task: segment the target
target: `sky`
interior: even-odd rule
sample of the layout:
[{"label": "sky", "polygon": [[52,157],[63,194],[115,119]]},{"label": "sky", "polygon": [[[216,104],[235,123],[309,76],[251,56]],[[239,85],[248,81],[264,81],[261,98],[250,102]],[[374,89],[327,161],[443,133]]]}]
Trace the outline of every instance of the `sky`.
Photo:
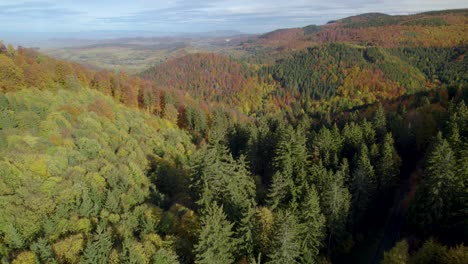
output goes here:
[{"label": "sky", "polygon": [[390,14],[408,14],[432,10],[463,8],[468,8],[467,0],[416,0],[412,1],[394,0],[235,0],[183,0],[66,0],[0,0],[0,32],[47,32],[122,31],[175,32],[205,32],[223,30],[233,30],[249,33],[260,33],[280,28],[299,27],[311,24],[323,24],[330,20],[368,12],[382,12]]}]

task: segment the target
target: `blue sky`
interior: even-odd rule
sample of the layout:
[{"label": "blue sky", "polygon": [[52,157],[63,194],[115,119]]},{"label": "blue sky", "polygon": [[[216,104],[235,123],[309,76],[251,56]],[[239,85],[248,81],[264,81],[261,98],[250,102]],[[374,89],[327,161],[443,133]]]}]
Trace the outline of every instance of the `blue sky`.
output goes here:
[{"label": "blue sky", "polygon": [[366,12],[383,12],[391,14],[402,14],[433,10],[459,8],[464,8],[468,7],[466,0],[416,0],[412,1],[394,0],[246,0],[229,0],[218,1],[212,0],[168,0],[164,1],[154,0],[33,0],[26,1],[17,0],[0,0],[0,19],[1,27],[0,32],[69,32],[103,30],[111,30],[169,32],[202,32],[218,30],[236,30],[252,33],[264,32],[279,28],[304,26],[310,24],[323,24],[330,20]]}]

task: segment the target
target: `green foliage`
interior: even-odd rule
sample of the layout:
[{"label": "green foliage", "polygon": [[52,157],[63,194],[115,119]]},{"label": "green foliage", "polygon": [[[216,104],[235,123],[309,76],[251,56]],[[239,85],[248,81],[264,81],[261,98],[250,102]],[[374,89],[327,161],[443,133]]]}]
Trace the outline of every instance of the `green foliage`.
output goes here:
[{"label": "green foliage", "polygon": [[343,171],[339,171],[336,175],[328,175],[321,189],[323,190],[320,194],[321,209],[326,219],[326,224],[328,231],[328,237],[327,246],[329,249],[332,247],[331,242],[341,242],[344,238],[346,234],[346,228],[350,211],[351,203],[351,194],[344,184],[344,175]]},{"label": "green foliage", "polygon": [[468,259],[467,248],[463,245],[459,245],[449,248],[431,239],[424,242],[422,246],[417,250],[409,254],[408,249],[408,244],[406,240],[403,240],[399,242],[389,251],[384,254],[383,264],[392,263],[409,263],[413,264],[434,263],[458,264],[465,263]]},{"label": "green foliage", "polygon": [[412,221],[423,230],[430,228],[437,231],[437,226],[441,225],[441,221],[446,220],[449,214],[454,192],[456,189],[456,183],[455,172],[456,160],[453,152],[447,141],[439,134],[435,143],[434,147],[427,160],[426,174],[416,195],[416,200],[411,210],[412,216]]},{"label": "green foliage", "polygon": [[199,243],[195,246],[196,258],[195,263],[204,263],[208,264],[223,263],[234,263],[234,253],[238,242],[234,238],[234,233],[232,230],[233,224],[228,221],[222,207],[217,206],[215,202],[211,206],[206,209],[205,215],[202,219],[202,226],[199,237]]},{"label": "green foliage", "polygon": [[399,174],[400,159],[394,147],[393,138],[391,134],[386,134],[381,149],[380,153],[380,157],[377,163],[376,169],[377,183],[377,189],[386,192],[390,190],[396,185],[397,181],[397,177]]},{"label": "green foliage", "polygon": [[[383,32],[400,42],[426,34],[420,27],[432,26],[430,34],[436,34],[442,20],[451,24],[463,18],[452,14],[429,19],[424,14],[410,19],[379,14],[368,14],[343,20],[329,26],[277,31],[259,38],[268,45],[275,41],[267,52],[285,51],[280,60],[258,65],[210,54],[191,55],[154,67],[143,74],[148,80],[103,71],[95,72],[77,65],[45,57],[31,50],[0,47],[0,124],[0,252],[2,263],[199,263],[326,263],[354,255],[382,228],[393,197],[400,203],[396,190],[410,190],[402,205],[410,205],[408,235],[423,239],[432,236],[449,245],[465,242],[468,172],[468,109],[461,101],[466,97],[466,47],[429,48],[404,47],[391,49],[378,46],[381,27],[412,30]],[[409,257],[408,250],[419,246],[402,242],[384,256],[384,263],[423,263],[435,260],[441,263],[465,263],[467,250],[463,245],[451,248],[429,241]],[[308,44],[325,38],[340,39],[340,33],[353,38],[349,43]],[[418,159],[426,159],[423,172],[419,173]],[[292,55],[287,50],[310,47]],[[372,41],[363,41],[364,32],[372,36]],[[255,41],[241,45],[247,51]],[[445,137],[433,139],[439,129]],[[144,110],[129,109],[116,102]],[[116,101],[100,93],[111,95]]]},{"label": "green foliage", "polygon": [[202,208],[208,208],[214,201],[223,204],[228,215],[233,217],[233,220],[240,220],[245,212],[254,204],[255,190],[255,184],[247,169],[245,161],[242,159],[235,161],[224,146],[215,145],[206,147],[194,154],[191,160],[191,174],[192,188],[195,192],[195,196],[197,199],[197,203]]},{"label": "green foliage", "polygon": [[321,212],[318,195],[314,186],[312,186],[308,191],[306,198],[302,205],[300,219],[303,224],[304,232],[302,236],[303,241],[302,242],[303,258],[309,262],[316,259],[321,248],[325,233],[325,218]]},{"label": "green foliage", "polygon": [[411,26],[429,26],[433,27],[448,26],[449,24],[443,19],[439,17],[436,17],[432,18],[424,18],[412,20],[402,23],[402,25]]},{"label": "green foliage", "polygon": [[398,24],[400,21],[398,17],[393,17],[389,15],[380,13],[367,13],[369,14],[364,14],[353,17],[346,18],[340,21],[347,24],[346,25],[347,28],[357,28],[376,27],[380,27],[394,25]]},{"label": "green foliage", "polygon": [[423,245],[417,252],[412,255],[410,259],[410,263],[418,264],[429,263],[448,263],[444,261],[447,253],[447,247],[440,244],[431,240],[427,240]]},{"label": "green foliage", "polygon": [[409,258],[408,249],[408,243],[405,241],[407,240],[403,240],[399,242],[389,251],[384,253],[384,258],[382,262],[382,264],[403,264],[408,263]]},{"label": "green foliage", "polygon": [[366,211],[369,207],[375,193],[376,187],[376,181],[375,176],[374,169],[369,160],[367,147],[364,145],[361,149],[358,159],[357,163],[357,167],[354,171],[351,185],[352,203],[353,221],[357,222],[361,221]]},{"label": "green foliage", "polygon": [[315,34],[320,32],[321,28],[320,26],[316,25],[309,25],[303,28],[305,36],[306,35]]},{"label": "green foliage", "polygon": [[309,48],[307,53],[296,54],[292,59],[285,60],[278,64],[266,70],[266,74],[272,74],[275,80],[279,81],[283,86],[289,89],[294,93],[299,92],[304,95],[309,96],[313,99],[329,98],[335,95],[337,90],[344,78],[346,68],[338,67],[338,65],[348,65],[355,64],[359,65],[365,63],[359,50],[343,44],[331,44],[324,46]]},{"label": "green foliage", "polygon": [[[14,250],[30,247],[41,262],[67,261],[71,263],[106,263],[111,250],[120,242],[120,234],[130,234],[129,241],[139,241],[138,234],[154,230],[157,223],[150,217],[138,216],[145,214],[139,208],[147,202],[151,183],[146,176],[150,164],[147,158],[153,155],[153,149],[163,149],[160,159],[170,163],[183,162],[192,148],[188,135],[165,124],[165,122],[114,103],[111,99],[91,90],[81,89],[77,91],[59,90],[55,92],[27,90],[7,94],[2,107],[14,117],[12,125],[0,133],[1,141],[12,143],[0,146],[0,212],[1,248],[6,248],[6,255],[13,261]],[[109,105],[114,115],[112,120],[85,107],[99,99]],[[18,118],[29,112],[35,113],[37,125],[23,126]],[[155,251],[146,253],[149,260]],[[130,213],[138,217],[134,219],[126,216]],[[132,247],[138,248],[138,244],[131,242]],[[92,230],[98,230],[95,235]]]},{"label": "green foliage", "polygon": [[112,247],[112,241],[111,236],[103,231],[98,229],[96,234],[94,234],[92,239],[89,240],[84,251],[83,256],[81,263],[86,264],[90,264],[95,263],[104,264],[108,262],[108,258]]},{"label": "green foliage", "polygon": [[275,223],[275,229],[276,231],[273,238],[271,254],[267,256],[271,259],[266,263],[276,264],[285,263],[299,263],[301,255],[301,246],[300,237],[302,229],[295,213],[290,211],[279,211]]},{"label": "green foliage", "polygon": [[416,67],[425,74],[428,79],[436,82],[462,87],[466,87],[468,80],[468,76],[466,72],[467,59],[464,55],[466,51],[466,47],[457,47],[443,48],[439,47],[431,48],[421,48],[423,47],[411,48],[401,48],[393,49],[391,52],[403,60]]}]

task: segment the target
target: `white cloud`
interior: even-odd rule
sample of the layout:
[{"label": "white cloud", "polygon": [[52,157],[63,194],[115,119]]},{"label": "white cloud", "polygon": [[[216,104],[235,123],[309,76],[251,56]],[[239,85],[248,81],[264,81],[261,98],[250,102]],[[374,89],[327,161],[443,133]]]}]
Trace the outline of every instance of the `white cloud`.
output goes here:
[{"label": "white cloud", "polygon": [[301,0],[196,0],[98,0],[61,0],[37,1],[33,0],[11,4],[11,1],[0,0],[0,19],[3,28],[22,30],[32,30],[36,28],[47,29],[51,31],[70,30],[92,30],[96,29],[119,30],[153,30],[174,31],[206,31],[220,29],[235,29],[248,32],[260,32],[278,28],[291,27],[325,23],[329,20],[367,12],[381,12],[393,14],[412,13],[438,9],[466,8],[468,4],[464,1],[450,0],[415,0],[411,1],[395,0]]}]

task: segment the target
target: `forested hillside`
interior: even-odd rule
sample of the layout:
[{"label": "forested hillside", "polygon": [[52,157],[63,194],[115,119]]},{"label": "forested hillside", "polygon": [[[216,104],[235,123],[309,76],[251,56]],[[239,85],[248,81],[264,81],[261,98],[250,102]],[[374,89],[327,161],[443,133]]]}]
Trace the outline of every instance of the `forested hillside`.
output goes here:
[{"label": "forested hillside", "polygon": [[468,214],[468,63],[466,57],[466,9],[405,16],[369,14],[334,21],[327,25],[274,31],[237,47],[251,52],[249,56],[228,57],[217,54],[190,54],[149,68],[139,75],[93,70],[77,64],[51,58],[31,49],[0,46],[0,263],[272,263],[467,263]]}]

